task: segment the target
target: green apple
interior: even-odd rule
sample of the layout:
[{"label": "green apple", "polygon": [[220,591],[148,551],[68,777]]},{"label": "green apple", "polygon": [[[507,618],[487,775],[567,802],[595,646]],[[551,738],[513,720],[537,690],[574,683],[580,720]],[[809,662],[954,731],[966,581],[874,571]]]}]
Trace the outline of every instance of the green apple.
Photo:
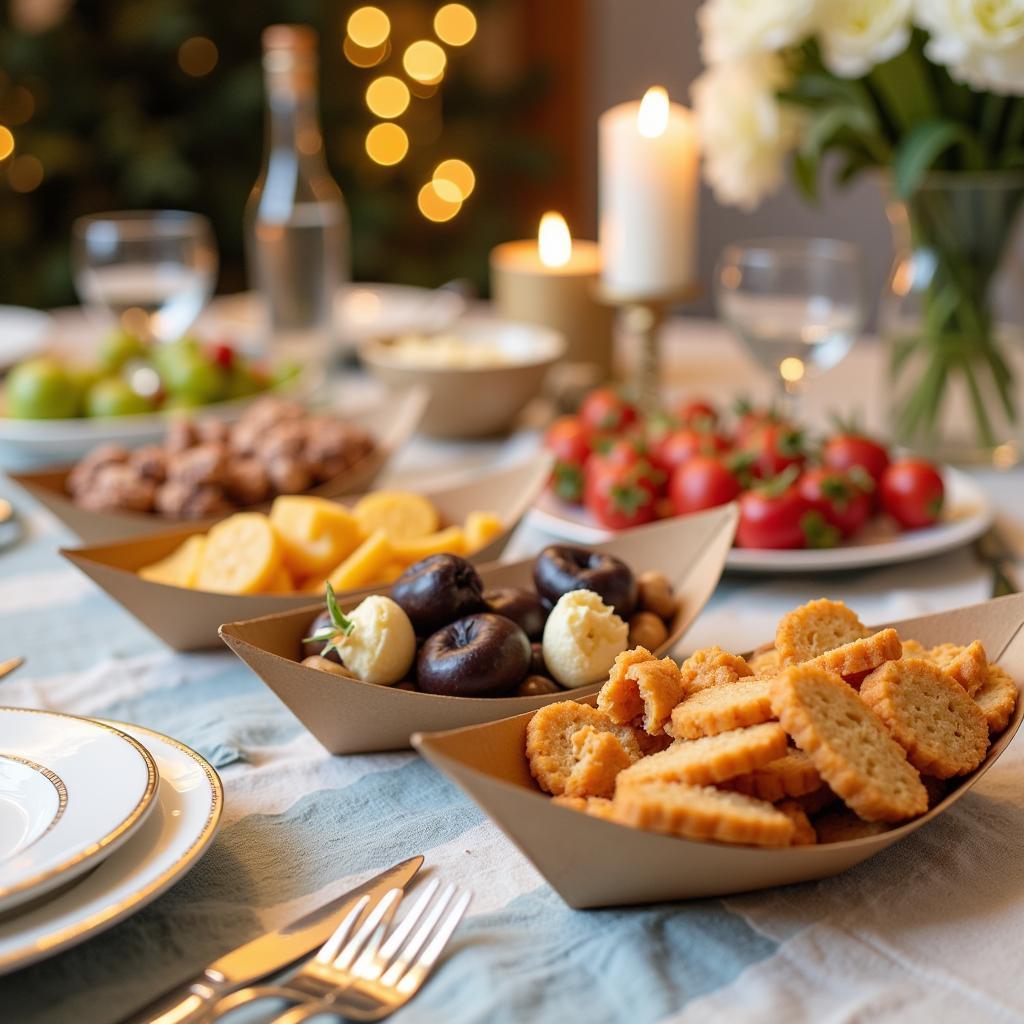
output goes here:
[{"label": "green apple", "polygon": [[168,355],[161,362],[159,368],[163,384],[170,395],[194,400],[196,404],[204,404],[222,399],[227,393],[225,376],[219,368],[204,357],[201,352],[181,349],[172,357]]},{"label": "green apple", "polygon": [[75,417],[78,404],[78,391],[63,365],[58,360],[51,357],[40,357],[19,364],[11,371],[6,386],[6,398],[9,415],[15,418],[28,419],[57,419]]},{"label": "green apple", "polygon": [[116,373],[131,360],[145,358],[148,354],[148,348],[141,338],[126,331],[117,330],[108,335],[101,344],[98,355],[98,363],[101,371],[111,374]]},{"label": "green apple", "polygon": [[152,411],[152,404],[148,399],[134,391],[126,381],[118,377],[107,377],[96,382],[88,391],[85,404],[86,414],[91,417],[108,417],[140,414]]}]

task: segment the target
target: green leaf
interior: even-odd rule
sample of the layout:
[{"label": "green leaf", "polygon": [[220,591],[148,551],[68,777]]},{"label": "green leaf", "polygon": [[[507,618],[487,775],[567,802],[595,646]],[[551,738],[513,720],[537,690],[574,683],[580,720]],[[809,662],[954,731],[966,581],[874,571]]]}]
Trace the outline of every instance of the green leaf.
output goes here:
[{"label": "green leaf", "polygon": [[906,136],[898,148],[893,168],[896,193],[900,198],[907,198],[916,188],[924,176],[933,166],[938,157],[954,146],[961,146],[968,165],[977,170],[984,164],[984,156],[976,138],[967,126],[948,120],[932,119],[921,123]]},{"label": "green leaf", "polygon": [[815,155],[809,155],[798,149],[792,156],[792,170],[794,179],[801,193],[811,202],[816,202],[818,198],[818,176],[819,158]]},{"label": "green leaf", "polygon": [[342,613],[337,603],[333,588],[328,580],[325,585],[326,587],[326,600],[327,608],[333,623],[336,628],[335,631],[347,636],[351,635],[356,625]]}]

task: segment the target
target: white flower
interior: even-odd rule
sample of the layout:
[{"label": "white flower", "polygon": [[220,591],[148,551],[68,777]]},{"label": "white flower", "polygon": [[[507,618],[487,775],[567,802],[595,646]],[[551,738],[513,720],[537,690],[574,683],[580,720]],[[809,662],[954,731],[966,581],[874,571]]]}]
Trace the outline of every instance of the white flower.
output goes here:
[{"label": "white flower", "polygon": [[818,32],[825,64],[835,74],[841,77],[854,78],[867,74],[874,65],[890,60],[906,48],[911,34],[910,20],[912,12],[913,0],[823,0],[818,17]]},{"label": "white flower", "polygon": [[946,66],[953,77],[976,89],[1015,94],[1024,93],[1024,0],[917,0],[917,21],[930,35],[925,50],[926,56],[935,63]]},{"label": "white flower", "polygon": [[702,40],[702,56],[706,66],[745,57],[757,53],[774,52],[792,44],[800,42],[812,33],[817,0],[706,0],[696,13]]},{"label": "white flower", "polygon": [[705,71],[692,85],[692,94],[703,151],[705,177],[719,202],[751,210],[767,195],[777,190],[784,178],[786,156],[797,144],[802,119],[795,109],[779,103],[775,92],[787,83],[786,71],[779,57],[767,54],[744,61],[716,65]]}]

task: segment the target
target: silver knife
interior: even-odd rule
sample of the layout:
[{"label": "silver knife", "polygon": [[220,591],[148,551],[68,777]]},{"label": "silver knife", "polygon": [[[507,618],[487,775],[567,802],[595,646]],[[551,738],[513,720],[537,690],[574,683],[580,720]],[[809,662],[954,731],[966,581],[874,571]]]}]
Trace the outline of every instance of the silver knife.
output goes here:
[{"label": "silver knife", "polygon": [[180,985],[148,1005],[126,1020],[123,1024],[195,1024],[203,1019],[214,1003],[227,994],[286,968],[322,945],[358,899],[364,895],[371,895],[371,905],[392,888],[404,888],[415,875],[424,861],[422,856],[416,856],[400,863],[291,923],[242,945],[211,964],[197,977]]}]

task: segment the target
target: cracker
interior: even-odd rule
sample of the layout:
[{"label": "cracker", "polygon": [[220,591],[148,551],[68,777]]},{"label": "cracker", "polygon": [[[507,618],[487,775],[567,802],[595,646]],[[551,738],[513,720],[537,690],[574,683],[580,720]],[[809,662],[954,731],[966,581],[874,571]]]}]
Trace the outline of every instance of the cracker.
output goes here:
[{"label": "cracker", "polygon": [[819,844],[841,842],[875,836],[891,830],[892,826],[884,822],[867,821],[859,817],[847,808],[836,808],[816,817],[813,822]]},{"label": "cracker", "polygon": [[849,679],[871,671],[885,663],[902,657],[902,644],[896,629],[888,628],[867,637],[853,641],[812,659],[809,663]]},{"label": "cracker", "polygon": [[566,780],[564,791],[565,795],[587,797],[609,797],[614,793],[616,776],[636,759],[623,745],[619,737],[610,732],[596,730],[593,726],[587,725],[572,734],[571,743],[575,763]]},{"label": "cracker", "polygon": [[970,645],[962,646],[951,644],[943,644],[931,649],[926,657],[945,671],[973,697],[987,680],[988,660],[984,645],[976,639]]},{"label": "cracker", "polygon": [[643,702],[643,713],[641,721],[632,722],[650,735],[657,736],[662,734],[673,710],[683,698],[684,688],[679,667],[670,657],[659,660],[651,660],[631,665],[626,672],[627,680],[634,684]]},{"label": "cracker", "polygon": [[751,668],[743,658],[725,651],[715,646],[697,651],[684,661],[680,668],[681,676],[685,692],[690,693],[709,687],[731,683],[753,674]]},{"label": "cracker", "polygon": [[616,657],[608,679],[599,692],[597,700],[597,708],[619,725],[627,725],[641,720],[644,714],[644,701],[634,681],[627,678],[627,672],[633,666],[654,660],[654,655],[644,647],[639,646],[622,652]]},{"label": "cracker", "polygon": [[615,821],[635,827],[645,828],[686,838],[765,846],[787,846],[793,838],[795,827],[791,819],[768,803],[716,788],[653,782],[617,790],[612,809]]},{"label": "cracker", "polygon": [[781,757],[749,773],[729,780],[729,788],[773,803],[783,799],[800,797],[813,793],[823,787],[822,780],[809,755],[800,749],[790,749]]},{"label": "cracker", "polygon": [[856,614],[842,602],[822,598],[811,601],[783,616],[777,625],[775,645],[782,666],[797,664],[813,659],[827,652],[867,636],[868,631]]},{"label": "cracker", "polygon": [[927,795],[917,772],[909,763],[903,750],[889,734],[883,722],[838,675],[811,663],[785,669],[773,682],[772,704],[781,724],[801,749],[808,753],[819,774],[847,805],[863,818],[874,821],[899,821],[924,812],[927,808]]},{"label": "cracker", "polygon": [[779,654],[772,644],[767,649],[755,651],[747,661],[749,667],[756,676],[768,678],[778,674],[782,666]]},{"label": "cracker", "polygon": [[601,797],[578,797],[565,795],[552,797],[552,803],[570,809],[608,820],[612,820],[612,800]]},{"label": "cracker", "polygon": [[670,734],[678,739],[694,739],[772,720],[770,680],[753,677],[748,677],[733,683],[709,687],[695,692],[675,707],[671,714]]},{"label": "cracker", "polygon": [[620,774],[617,781],[617,789],[625,786],[654,781],[704,785],[722,781],[747,772],[784,754],[786,749],[786,737],[781,727],[773,722],[690,741],[678,741],[664,751],[641,759]]},{"label": "cracker", "polygon": [[[554,795],[566,793],[566,786],[578,762],[576,747],[573,741],[575,734],[587,726],[598,732],[612,733],[633,762],[642,755],[635,733],[630,727],[619,725],[592,706],[571,701],[564,701],[544,706],[534,713],[527,727],[526,752],[531,773],[542,789]],[[607,749],[602,746],[602,750],[607,757]],[[574,793],[579,796],[588,794]]]},{"label": "cracker", "polygon": [[902,658],[929,658],[929,649],[924,647],[921,643],[912,639],[907,640],[902,640]]},{"label": "cracker", "polygon": [[978,766],[984,759],[988,744],[988,729],[985,716],[965,690],[937,665],[925,659],[907,659],[887,663],[872,672],[861,685],[860,697],[883,721],[894,739],[906,750],[908,760],[920,772],[942,778],[966,774]]},{"label": "cracker", "polygon": [[813,845],[818,841],[816,832],[803,807],[796,800],[785,800],[775,804],[776,809],[783,813],[793,822],[794,832],[789,845]]},{"label": "cracker", "polygon": [[1005,670],[995,665],[990,665],[987,671],[985,682],[973,697],[985,717],[990,734],[1002,732],[1006,727],[1014,711],[1018,695],[1016,683]]}]

